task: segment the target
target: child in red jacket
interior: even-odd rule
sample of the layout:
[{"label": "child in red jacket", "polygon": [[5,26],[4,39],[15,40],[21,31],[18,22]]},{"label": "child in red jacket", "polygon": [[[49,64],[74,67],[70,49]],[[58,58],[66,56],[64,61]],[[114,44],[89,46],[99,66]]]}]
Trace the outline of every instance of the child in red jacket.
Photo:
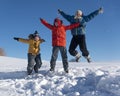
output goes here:
[{"label": "child in red jacket", "polygon": [[45,20],[41,19],[40,18],[41,23],[45,25],[45,26],[51,30],[52,30],[52,46],[53,46],[51,59],[50,64],[50,68],[51,66],[50,71],[54,71],[56,63],[56,62],[58,55],[59,49],[62,57],[62,59],[64,70],[67,74],[68,72],[68,60],[67,56],[66,43],[66,30],[69,30],[79,26],[80,25],[79,23],[73,24],[66,26],[62,24],[62,20],[61,20],[58,18],[57,17],[54,21],[54,24],[52,25],[46,22]]}]

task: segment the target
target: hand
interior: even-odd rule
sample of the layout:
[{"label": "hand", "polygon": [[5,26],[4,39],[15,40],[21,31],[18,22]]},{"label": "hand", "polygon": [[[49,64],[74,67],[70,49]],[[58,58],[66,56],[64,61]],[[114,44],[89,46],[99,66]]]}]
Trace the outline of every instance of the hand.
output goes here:
[{"label": "hand", "polygon": [[45,42],[45,40],[43,39],[40,40],[43,42]]},{"label": "hand", "polygon": [[103,13],[103,8],[101,8],[103,7],[99,8],[99,13]]},{"label": "hand", "polygon": [[19,41],[19,38],[15,37],[12,39]]},{"label": "hand", "polygon": [[62,12],[62,10],[60,9],[58,9],[58,13]]},{"label": "hand", "polygon": [[40,22],[41,21],[44,19],[40,18]]}]

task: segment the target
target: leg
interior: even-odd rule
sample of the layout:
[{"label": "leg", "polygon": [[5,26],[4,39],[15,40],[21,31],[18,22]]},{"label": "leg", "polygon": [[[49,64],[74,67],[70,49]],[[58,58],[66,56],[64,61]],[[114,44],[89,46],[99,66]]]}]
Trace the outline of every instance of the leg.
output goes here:
[{"label": "leg", "polygon": [[69,53],[73,56],[75,56],[76,60],[76,62],[78,62],[80,58],[81,57],[79,52],[76,50],[75,50],[78,45],[79,44],[78,39],[79,36],[73,36],[72,40],[71,41],[69,49]]},{"label": "leg", "polygon": [[76,41],[76,37],[73,36],[69,47],[69,52],[72,56],[76,56],[78,52],[76,51],[78,50],[75,50],[78,44]]},{"label": "leg", "polygon": [[64,70],[67,74],[68,72],[68,64],[67,51],[65,47],[60,47],[60,51],[62,59]]},{"label": "leg", "polygon": [[41,58],[41,54],[37,54],[39,55],[36,55],[35,61],[36,63],[34,67],[35,74],[36,73],[38,73],[38,69],[41,67],[42,63]]},{"label": "leg", "polygon": [[30,53],[28,53],[28,62],[27,71],[29,76],[31,74],[34,67],[34,65],[35,59],[34,61],[35,57],[35,56]]},{"label": "leg", "polygon": [[54,71],[55,65],[56,65],[56,61],[58,56],[59,47],[55,46],[54,46],[52,50],[52,54],[50,63],[50,67],[51,67],[50,71]]},{"label": "leg", "polygon": [[88,56],[89,54],[88,50],[87,49],[85,38],[85,35],[81,35],[79,38],[79,46],[83,56]]},{"label": "leg", "polygon": [[91,57],[90,59],[89,53],[87,49],[85,38],[85,35],[81,35],[80,39],[78,40],[80,40],[79,43],[80,50],[82,51],[82,55],[86,58],[89,63],[91,62]]}]

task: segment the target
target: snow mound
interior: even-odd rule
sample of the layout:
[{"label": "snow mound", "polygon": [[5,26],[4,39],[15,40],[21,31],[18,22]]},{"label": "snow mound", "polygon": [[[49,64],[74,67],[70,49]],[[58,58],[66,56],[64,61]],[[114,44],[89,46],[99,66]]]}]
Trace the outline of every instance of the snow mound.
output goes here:
[{"label": "snow mound", "polygon": [[38,74],[35,74],[33,71],[33,74],[29,76],[27,76],[26,72],[27,60],[14,58],[4,57],[0,57],[0,96],[120,96],[120,68],[119,63],[91,63],[91,64],[79,62],[80,63],[70,62],[69,65],[69,73],[67,74],[63,71],[62,64],[62,62],[57,62],[56,68],[55,72],[49,72],[49,61],[43,61],[43,64]]}]

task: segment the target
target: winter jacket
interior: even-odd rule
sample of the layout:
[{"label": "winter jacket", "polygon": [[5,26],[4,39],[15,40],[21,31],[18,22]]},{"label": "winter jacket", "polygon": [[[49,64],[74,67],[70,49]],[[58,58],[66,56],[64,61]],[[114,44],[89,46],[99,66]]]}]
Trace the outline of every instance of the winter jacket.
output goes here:
[{"label": "winter jacket", "polygon": [[33,39],[25,39],[19,38],[18,41],[29,44],[28,54],[29,53],[31,53],[33,55],[38,55],[40,50],[40,43],[44,42],[42,40],[36,41]]},{"label": "winter jacket", "polygon": [[90,21],[92,19],[99,14],[99,10],[97,10],[95,11],[90,14],[86,16],[83,15],[81,18],[77,19],[76,20],[74,15],[72,16],[68,15],[62,11],[60,13],[64,18],[72,24],[77,22],[81,22],[80,23],[81,26],[78,27],[71,30],[71,34],[74,35],[84,35],[85,33],[86,22]]},{"label": "winter jacket", "polygon": [[[73,24],[67,26],[63,25],[61,20],[57,19],[54,20],[54,25],[52,25],[46,22],[45,20],[41,19],[42,24],[43,24],[48,28],[52,30],[52,46],[61,46],[65,47],[66,45],[66,30],[69,30],[79,26],[80,24],[79,23]],[[59,23],[58,24],[58,26],[55,26],[55,22]]]}]

